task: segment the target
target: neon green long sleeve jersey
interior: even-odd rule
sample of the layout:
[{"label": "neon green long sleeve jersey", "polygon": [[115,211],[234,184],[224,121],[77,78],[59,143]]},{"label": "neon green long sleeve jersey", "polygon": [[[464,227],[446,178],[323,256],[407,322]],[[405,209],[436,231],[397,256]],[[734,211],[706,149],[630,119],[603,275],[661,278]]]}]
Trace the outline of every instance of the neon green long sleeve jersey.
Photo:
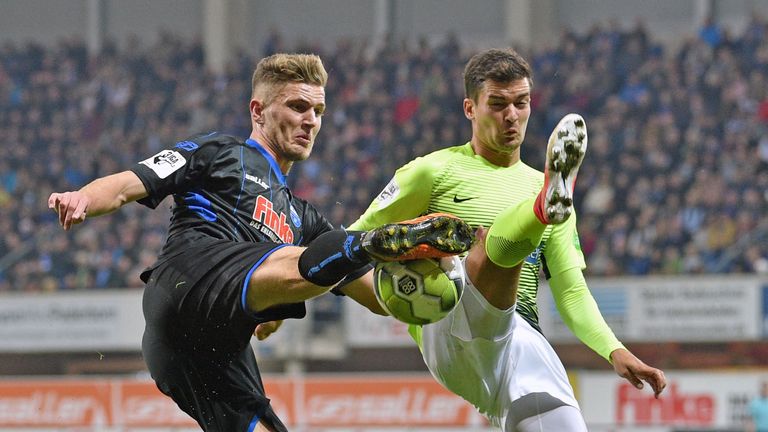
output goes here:
[{"label": "neon green long sleeve jersey", "polygon": [[[410,219],[427,213],[440,212],[449,213],[461,218],[474,227],[490,227],[498,213],[508,207],[536,196],[542,188],[544,181],[543,173],[527,165],[521,161],[509,167],[496,166],[474,152],[468,143],[460,146],[449,147],[415,159],[397,170],[393,178],[371,204],[364,214],[347,229],[354,230],[368,230],[384,224]],[[549,280],[555,302],[564,321],[579,339],[607,360],[613,350],[623,347],[605,322],[585,282],[581,271],[586,265],[580,248],[575,213],[565,223],[547,227],[539,247],[524,260],[518,288],[517,311],[530,322],[538,324],[537,296],[541,270]],[[420,343],[420,328],[414,327],[409,330]]]}]

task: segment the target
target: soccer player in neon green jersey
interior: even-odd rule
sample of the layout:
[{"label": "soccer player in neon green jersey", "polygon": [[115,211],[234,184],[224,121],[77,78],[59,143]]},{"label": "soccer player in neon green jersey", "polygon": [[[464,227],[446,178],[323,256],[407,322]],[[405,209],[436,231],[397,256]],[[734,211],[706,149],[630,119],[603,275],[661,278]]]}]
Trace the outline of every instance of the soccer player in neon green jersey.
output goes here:
[{"label": "soccer player in neon green jersey", "polygon": [[[616,372],[640,389],[644,380],[650,383],[657,398],[666,384],[663,372],[643,363],[619,342],[602,317],[583,277],[584,259],[580,249],[572,198],[575,178],[587,144],[586,125],[581,117],[571,113],[558,124],[549,140],[544,175],[519,160],[531,107],[531,71],[526,61],[513,50],[487,50],[476,55],[467,64],[464,75],[466,94],[463,104],[465,114],[472,124],[472,139],[466,144],[437,151],[404,165],[366,211],[349,229],[362,230],[431,212],[450,212],[477,228],[480,241],[464,260],[469,282],[460,303],[444,320],[425,326],[411,326],[410,330],[432,374],[447,388],[471,402],[497,426],[506,431],[586,431],[586,427],[561,362],[539,329],[536,301],[540,271],[544,270],[563,320],[584,343],[612,363]],[[368,293],[361,293],[358,284],[351,283],[341,291],[377,312]]]}]

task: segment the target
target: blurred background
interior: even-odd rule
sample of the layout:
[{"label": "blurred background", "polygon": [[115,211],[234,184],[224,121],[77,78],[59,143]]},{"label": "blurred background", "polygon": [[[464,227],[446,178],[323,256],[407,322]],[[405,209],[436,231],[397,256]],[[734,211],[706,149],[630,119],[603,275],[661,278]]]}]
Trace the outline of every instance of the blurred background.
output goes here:
[{"label": "blurred background", "polygon": [[[577,112],[586,117],[591,142],[577,187],[578,228],[587,262],[587,280],[604,315],[621,340],[644,361],[665,370],[670,384],[660,400],[621,381],[608,363],[577,341],[559,319],[546,288],[539,297],[543,328],[567,367],[591,431],[745,431],[749,404],[768,380],[768,218],[768,2],[753,0],[602,1],[576,0],[273,0],[0,0],[0,419],[0,430],[60,431],[196,430],[195,425],[151,384],[139,351],[142,330],[140,271],[153,261],[164,241],[171,200],[154,211],[134,204],[63,233],[46,204],[50,192],[76,189],[96,177],[124,169],[195,133],[214,130],[247,137],[251,72],[261,57],[278,51],[319,53],[330,75],[327,91],[328,110],[311,159],[295,166],[288,179],[295,194],[311,201],[336,224],[349,224],[359,216],[399,166],[413,157],[469,140],[469,123],[462,114],[462,68],[469,56],[484,48],[513,46],[534,66],[533,110],[522,155],[530,166],[542,168],[547,135],[564,113]],[[440,388],[430,376],[403,325],[370,314],[343,298],[327,295],[309,302],[309,318],[290,322],[266,342],[253,342],[276,410],[295,431],[490,431],[470,406]]]}]

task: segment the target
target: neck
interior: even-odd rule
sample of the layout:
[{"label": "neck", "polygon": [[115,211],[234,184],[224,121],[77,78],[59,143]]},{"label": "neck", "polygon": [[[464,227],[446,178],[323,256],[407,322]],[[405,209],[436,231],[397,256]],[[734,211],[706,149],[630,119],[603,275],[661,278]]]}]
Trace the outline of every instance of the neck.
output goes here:
[{"label": "neck", "polygon": [[520,149],[518,148],[509,153],[505,153],[494,151],[478,143],[476,139],[472,138],[471,144],[473,151],[478,155],[482,157],[494,165],[502,167],[509,167],[517,163],[520,159]]},{"label": "neck", "polygon": [[283,175],[287,175],[293,165],[293,161],[288,160],[278,154],[277,148],[272,141],[268,139],[262,132],[260,128],[254,128],[250,134],[249,138],[260,144],[273,158],[279,167]]}]

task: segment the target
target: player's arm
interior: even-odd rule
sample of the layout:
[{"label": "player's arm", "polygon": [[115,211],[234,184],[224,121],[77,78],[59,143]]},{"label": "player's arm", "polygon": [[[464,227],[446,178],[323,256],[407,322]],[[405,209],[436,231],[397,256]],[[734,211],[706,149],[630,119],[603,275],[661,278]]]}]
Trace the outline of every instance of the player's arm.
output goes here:
[{"label": "player's arm", "polygon": [[55,192],[50,195],[48,201],[48,207],[58,213],[60,225],[68,231],[72,226],[83,222],[87,216],[98,216],[115,211],[123,205],[147,196],[147,191],[144,185],[137,175],[130,170],[99,178],[86,185],[79,190],[60,193]]},{"label": "player's arm", "polygon": [[428,208],[436,169],[431,161],[425,158],[417,158],[397,170],[390,181],[376,198],[372,202],[368,208],[348,229],[353,230],[369,230],[385,224],[411,219],[426,213]]},{"label": "player's arm", "polygon": [[576,218],[575,213],[566,223],[555,226],[545,251],[545,255],[551,276],[549,282],[555,303],[563,321],[580,340],[597,353],[611,362],[616,372],[637,387],[642,388],[642,380],[650,383],[657,398],[666,385],[666,381],[662,371],[645,364],[622,345],[605,321],[586,283],[582,271],[585,265],[579,245],[578,234],[576,230]]},{"label": "player's arm", "polygon": [[352,281],[339,288],[337,294],[342,294],[352,299],[363,306],[367,308],[374,313],[380,315],[388,316],[388,313],[380,305],[374,293],[373,278],[373,269],[364,274],[363,276]]},{"label": "player's arm", "polygon": [[580,268],[575,267],[552,275],[549,282],[555,303],[563,321],[568,327],[580,340],[605,359],[611,361],[611,353],[617,349],[624,348],[623,344],[619,341],[605,321],[587,285]]},{"label": "player's arm", "polygon": [[[346,229],[360,231],[369,230],[385,224],[413,218],[425,213],[428,207],[433,183],[434,168],[426,158],[417,158],[397,170],[392,178],[382,191],[372,202],[364,213],[351,225]],[[383,310],[375,297],[373,283],[373,271],[369,271],[363,276],[350,281],[343,281],[343,286],[334,289],[333,293],[348,296],[374,313],[387,316],[388,314]]]},{"label": "player's arm", "polygon": [[585,267],[585,263],[576,228],[577,218],[574,213],[566,222],[553,226],[550,236],[543,251],[546,265],[546,272],[549,276],[549,283],[554,301],[564,322],[579,339],[597,353],[609,361],[611,352],[619,348],[624,348],[615,336],[603,318],[591,293],[588,288],[582,272]]},{"label": "player's arm", "polygon": [[588,288],[580,268],[574,267],[551,277],[550,283],[557,308],[563,320],[572,332],[584,343],[596,352],[611,362],[617,374],[628,380],[631,384],[639,389],[643,388],[643,381],[648,382],[652,387],[657,398],[666,386],[666,380],[663,372],[644,363],[627,349],[623,345],[616,337],[603,318],[595,301]]}]

